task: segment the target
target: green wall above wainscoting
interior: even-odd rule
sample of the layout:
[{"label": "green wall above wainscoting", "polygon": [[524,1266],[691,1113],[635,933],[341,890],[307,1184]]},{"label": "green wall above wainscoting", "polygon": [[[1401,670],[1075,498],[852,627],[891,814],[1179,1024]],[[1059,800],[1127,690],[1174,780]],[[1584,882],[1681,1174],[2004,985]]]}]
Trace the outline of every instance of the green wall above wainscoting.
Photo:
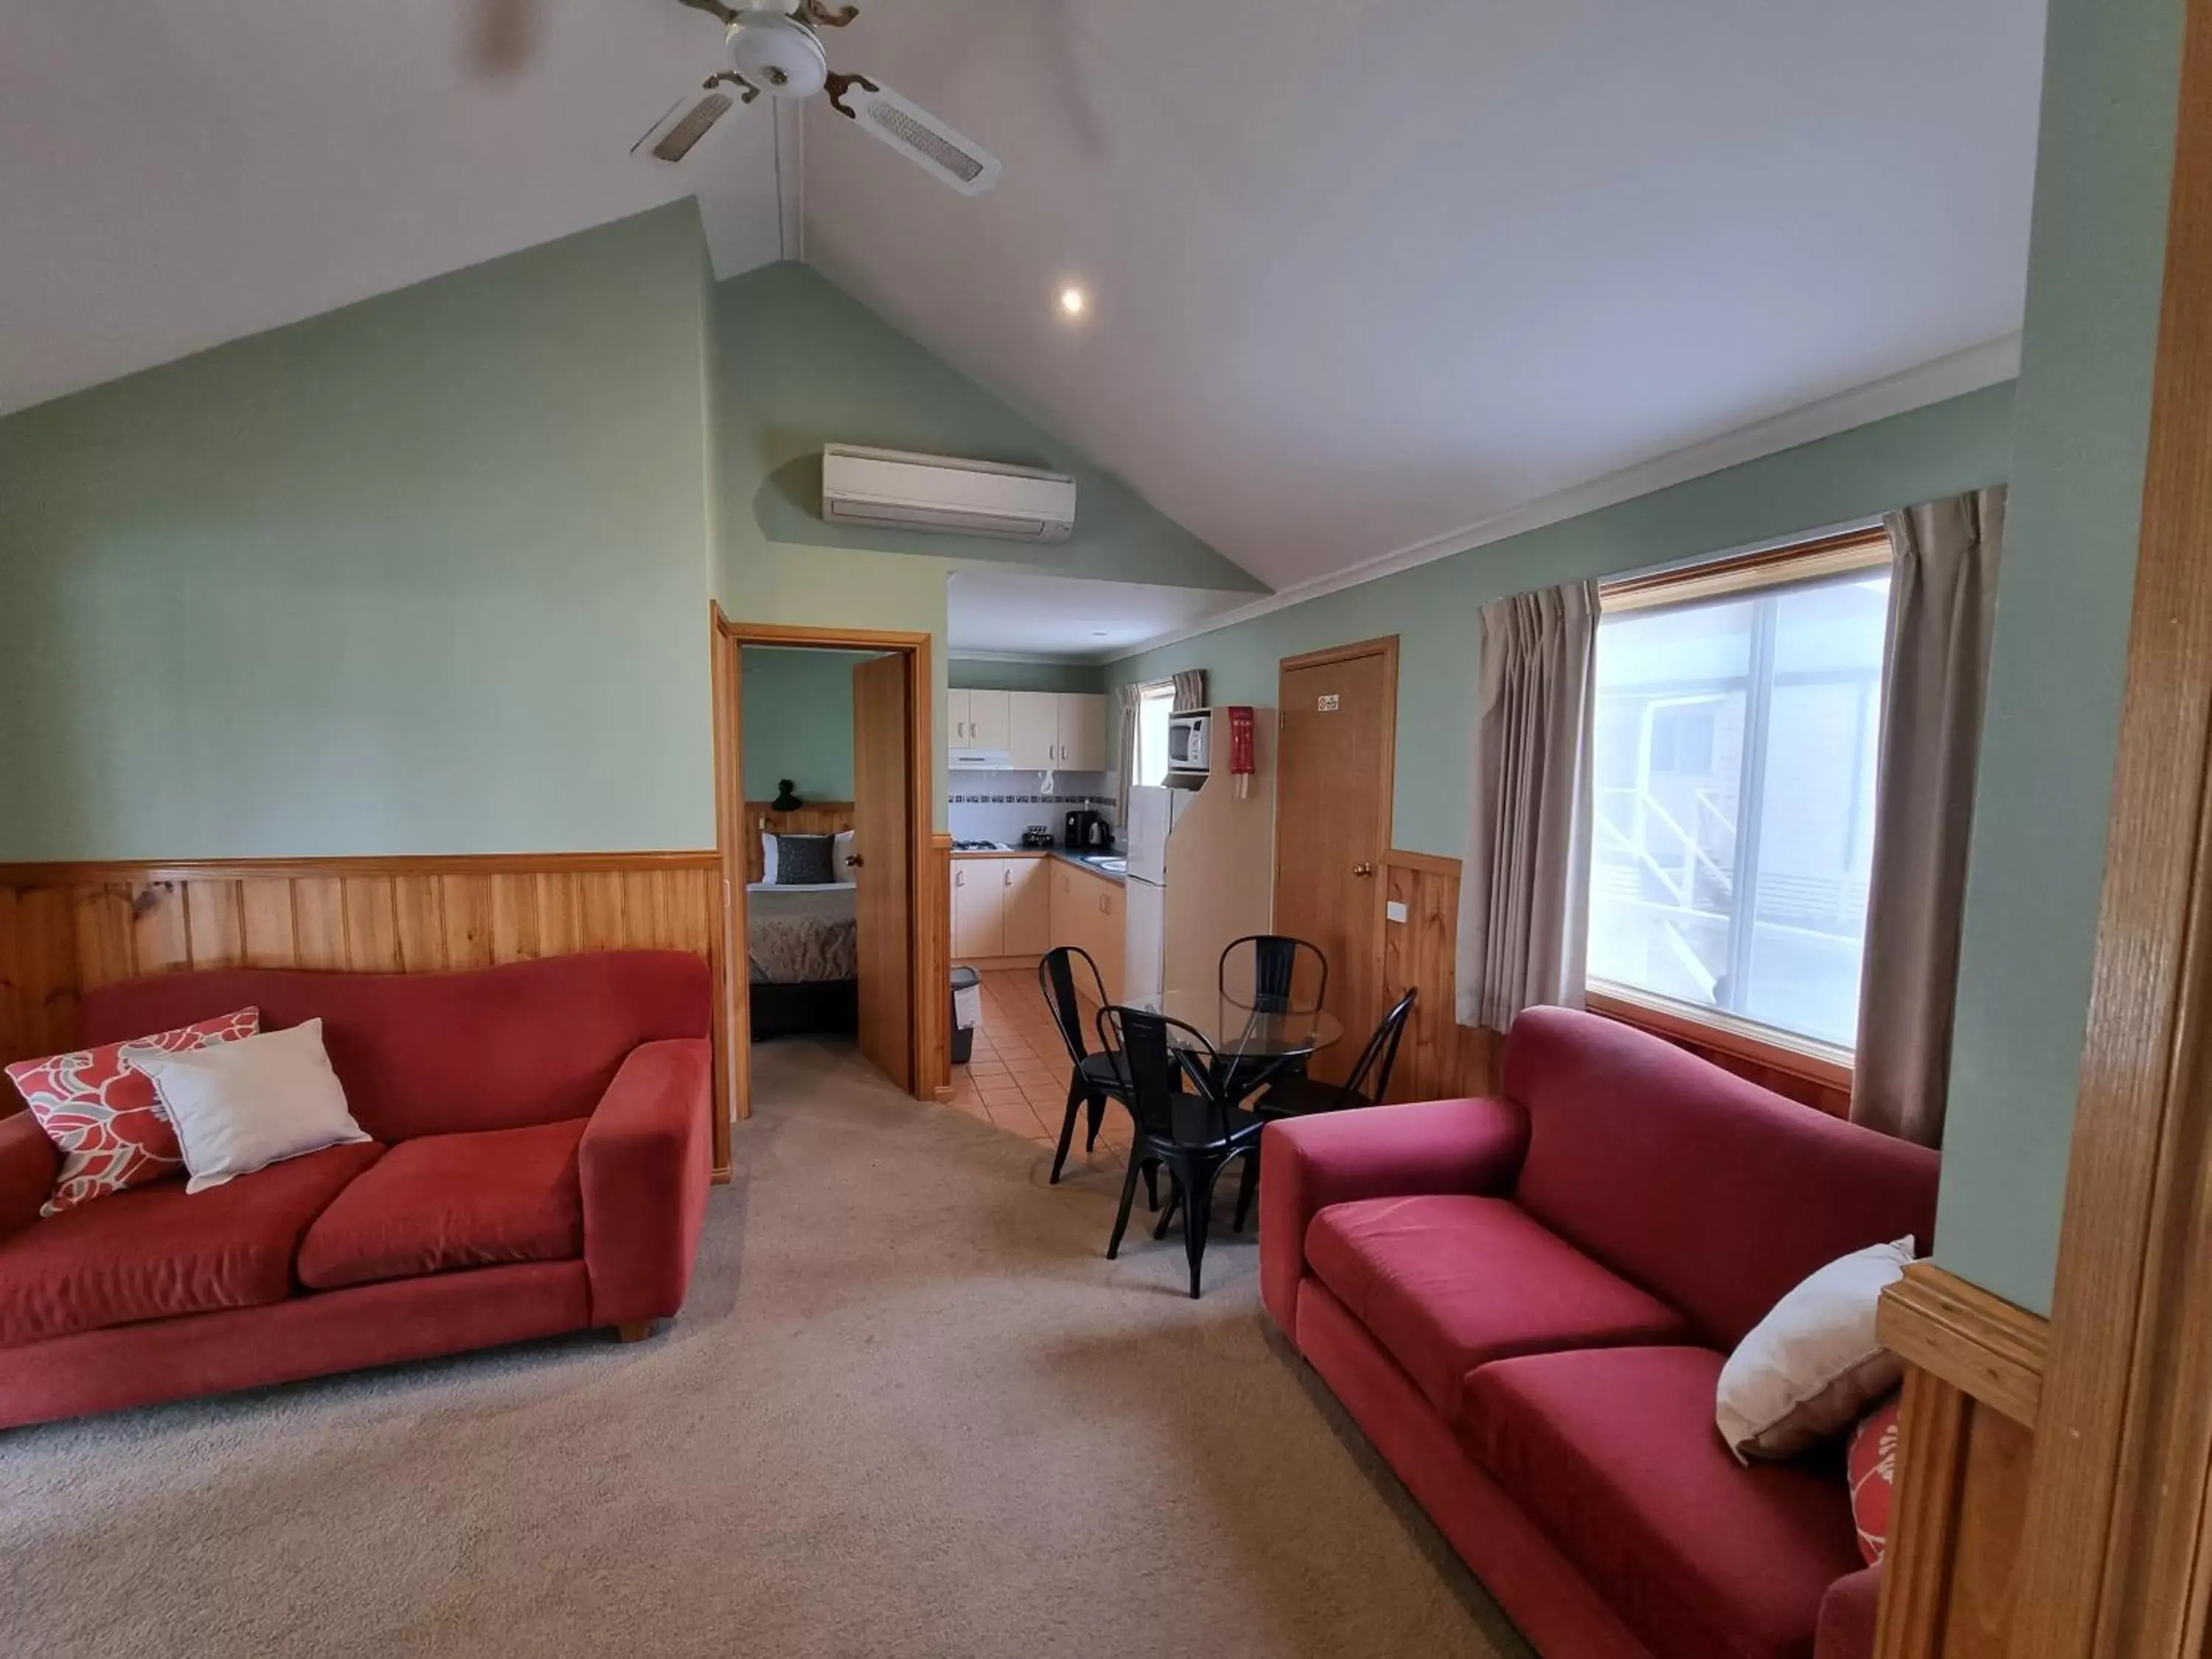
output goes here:
[{"label": "green wall above wainscoting", "polygon": [[790,779],[801,799],[850,801],[854,787],[854,669],[876,653],[747,646],[741,652],[744,787],[746,800],[772,800],[782,779]]},{"label": "green wall above wainscoting", "polygon": [[0,860],[662,849],[713,842],[707,595],[709,591],[705,258],[696,209],[688,201],[257,336],[0,419]]},{"label": "green wall above wainscoting", "polygon": [[1049,661],[1012,661],[955,658],[949,665],[949,684],[955,688],[994,690],[1097,693],[1106,690],[1106,670],[1101,665]]}]

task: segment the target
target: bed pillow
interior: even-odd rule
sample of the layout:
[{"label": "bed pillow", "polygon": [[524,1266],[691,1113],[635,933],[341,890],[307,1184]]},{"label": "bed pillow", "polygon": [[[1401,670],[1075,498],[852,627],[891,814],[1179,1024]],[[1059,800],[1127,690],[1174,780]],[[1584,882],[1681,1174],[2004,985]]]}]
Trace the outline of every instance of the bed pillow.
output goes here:
[{"label": "bed pillow", "polygon": [[1912,1261],[1913,1240],[1909,1237],[1851,1253],[1818,1269],[1784,1296],[1738,1346],[1724,1364],[1717,1391],[1716,1419],[1720,1432],[1739,1459],[1794,1457],[1854,1425],[1870,1402],[1899,1385],[1903,1364],[1875,1337],[1876,1310],[1881,1292]]},{"label": "bed pillow", "polygon": [[150,1078],[174,1127],[190,1178],[185,1191],[193,1194],[287,1159],[337,1145],[370,1140],[352,1116],[322,1042],[322,1020],[314,1018],[295,1026],[192,1053],[170,1054],[143,1050],[126,1054],[125,1062]]},{"label": "bed pillow", "polygon": [[40,1213],[51,1218],[90,1200],[169,1176],[184,1166],[178,1138],[150,1079],[126,1062],[131,1051],[184,1052],[250,1037],[259,1030],[258,1010],[249,1007],[225,1016],[145,1037],[10,1065],[4,1070],[62,1157],[57,1182]]},{"label": "bed pillow", "polygon": [[854,881],[854,871],[848,862],[855,839],[855,832],[848,830],[838,832],[834,836],[832,850],[832,879],[842,884]]},{"label": "bed pillow", "polygon": [[776,881],[778,867],[777,836],[774,833],[763,831],[762,835],[763,854],[761,881],[765,884],[773,884]]},{"label": "bed pillow", "polygon": [[787,834],[774,837],[777,844],[774,874],[767,878],[777,885],[817,885],[831,884],[837,879],[831,863],[834,836],[828,835]]}]

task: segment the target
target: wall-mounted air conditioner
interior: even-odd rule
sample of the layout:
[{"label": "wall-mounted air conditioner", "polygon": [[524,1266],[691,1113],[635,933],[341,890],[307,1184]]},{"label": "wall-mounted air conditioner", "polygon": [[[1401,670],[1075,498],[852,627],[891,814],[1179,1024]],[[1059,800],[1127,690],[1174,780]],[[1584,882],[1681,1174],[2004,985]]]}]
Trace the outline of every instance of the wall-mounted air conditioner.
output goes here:
[{"label": "wall-mounted air conditioner", "polygon": [[823,451],[823,514],[826,521],[1048,543],[1065,542],[1073,532],[1077,486],[1072,477],[1022,466],[832,444]]}]

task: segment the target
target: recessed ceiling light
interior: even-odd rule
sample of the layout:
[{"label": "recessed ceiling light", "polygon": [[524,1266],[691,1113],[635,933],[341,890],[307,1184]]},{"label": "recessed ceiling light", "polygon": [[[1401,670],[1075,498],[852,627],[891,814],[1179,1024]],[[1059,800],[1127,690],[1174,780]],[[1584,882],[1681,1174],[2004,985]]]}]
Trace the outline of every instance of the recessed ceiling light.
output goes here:
[{"label": "recessed ceiling light", "polygon": [[1059,295],[1059,305],[1063,314],[1070,318],[1076,318],[1084,315],[1088,308],[1088,295],[1080,286],[1070,285],[1063,288]]},{"label": "recessed ceiling light", "polygon": [[1109,636],[1109,630],[1102,629],[1091,630],[1092,637],[1100,638],[1106,638]]}]

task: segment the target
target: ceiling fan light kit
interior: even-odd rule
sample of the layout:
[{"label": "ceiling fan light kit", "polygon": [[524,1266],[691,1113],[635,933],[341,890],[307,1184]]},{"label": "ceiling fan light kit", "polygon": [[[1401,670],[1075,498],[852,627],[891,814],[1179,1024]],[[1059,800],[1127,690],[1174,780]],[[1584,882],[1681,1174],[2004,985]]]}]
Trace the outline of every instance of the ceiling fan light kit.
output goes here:
[{"label": "ceiling fan light kit", "polygon": [[774,8],[762,7],[740,11],[726,30],[726,39],[733,68],[744,81],[776,98],[801,99],[819,92],[829,79],[827,53],[814,30],[797,18]]}]

